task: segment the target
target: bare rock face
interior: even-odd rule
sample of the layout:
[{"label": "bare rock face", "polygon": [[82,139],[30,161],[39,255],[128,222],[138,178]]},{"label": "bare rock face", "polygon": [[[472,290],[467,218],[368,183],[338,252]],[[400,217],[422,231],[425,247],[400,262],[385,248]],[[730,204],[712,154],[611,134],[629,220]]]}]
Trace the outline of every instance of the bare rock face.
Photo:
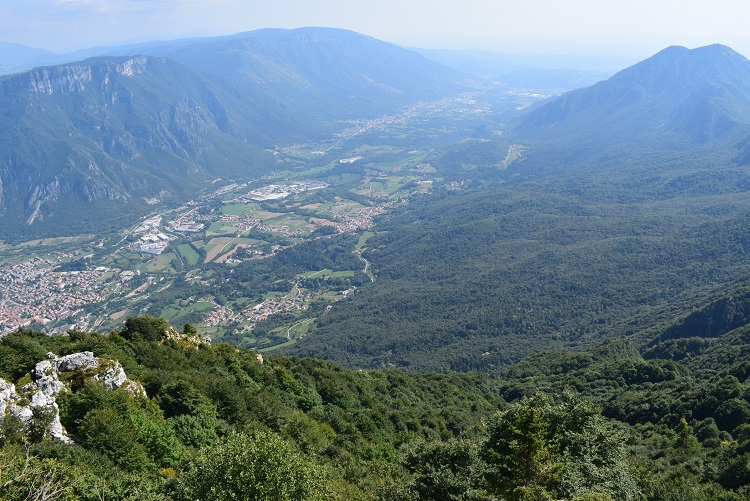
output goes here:
[{"label": "bare rock face", "polygon": [[164,332],[163,339],[175,341],[179,343],[184,343],[198,348],[201,345],[211,345],[211,337],[206,335],[202,335],[198,333],[190,334],[180,333],[171,326]]},{"label": "bare rock face", "polygon": [[56,400],[57,395],[70,389],[65,377],[60,378],[60,374],[81,371],[87,377],[99,382],[110,391],[122,387],[134,396],[146,396],[145,391],[140,383],[129,380],[120,362],[96,357],[92,352],[82,352],[59,357],[52,353],[47,353],[47,359],[38,363],[30,373],[31,381],[24,385],[19,393],[14,385],[0,378],[0,418],[10,415],[14,416],[23,423],[28,432],[35,423],[35,419],[45,418],[46,433],[55,440],[67,443],[71,442],[60,421],[59,410]]},{"label": "bare rock face", "polygon": [[119,388],[127,381],[127,377],[121,365],[117,361],[114,365],[106,369],[104,373],[96,374],[93,378],[94,380],[99,381],[106,387],[111,390]]},{"label": "bare rock face", "polygon": [[[87,351],[54,358],[54,363],[58,372],[69,372],[81,370],[88,375],[89,373],[94,381],[100,381],[104,386],[110,390],[114,390],[123,386],[128,380],[126,373],[120,363],[115,361],[96,358],[93,353]],[[140,386],[139,384],[133,382],[135,385]]]},{"label": "bare rock face", "polygon": [[51,415],[51,419],[47,425],[47,432],[52,439],[67,443],[73,442],[67,435],[61,423],[59,413],[59,408],[55,400],[55,396],[47,395],[41,391],[37,391],[32,396],[29,406],[32,412],[32,417],[43,415],[47,413]]},{"label": "bare rock face", "polygon": [[48,359],[37,363],[31,374],[33,381],[24,386],[24,391],[32,391],[37,389],[46,395],[57,395],[64,388],[64,384],[60,381],[56,367],[50,359],[50,354],[54,358],[54,354],[48,353]]},{"label": "bare rock face", "polygon": [[52,355],[56,367],[59,372],[66,372],[73,371],[77,369],[96,369],[99,365],[99,359],[92,354],[94,353],[86,351],[86,352],[75,353],[61,357],[55,357],[54,354],[48,354],[48,358]]},{"label": "bare rock face", "polygon": [[8,413],[12,413],[15,414],[19,412],[19,408],[17,402],[20,398],[16,391],[15,385],[4,380],[0,378],[0,415],[4,416]]}]

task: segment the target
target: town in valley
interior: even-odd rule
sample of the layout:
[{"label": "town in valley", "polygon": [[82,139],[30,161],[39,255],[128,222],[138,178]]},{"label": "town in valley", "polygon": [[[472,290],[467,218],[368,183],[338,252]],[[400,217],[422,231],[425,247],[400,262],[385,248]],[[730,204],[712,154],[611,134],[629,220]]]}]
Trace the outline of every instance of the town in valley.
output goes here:
[{"label": "town in valley", "polygon": [[[271,349],[304,336],[315,318],[315,309],[325,308],[355,292],[359,283],[376,279],[368,262],[362,256],[376,218],[415,195],[438,189],[458,189],[461,183],[446,182],[428,160],[434,149],[428,139],[438,134],[461,134],[465,117],[478,118],[491,111],[468,96],[415,105],[398,115],[355,121],[328,143],[279,148],[275,153],[278,169],[260,179],[213,180],[201,196],[174,207],[164,207],[111,235],[82,235],[35,240],[16,245],[0,244],[0,334],[27,328],[54,334],[71,330],[106,332],[120,328],[125,318],[145,314],[162,316],[178,327],[189,322],[217,340],[227,339],[256,349]],[[344,234],[357,236],[350,252],[357,257],[355,269],[314,269],[289,277],[275,277],[253,297],[229,298],[216,296],[217,280],[226,280],[223,270],[271,257],[303,242]],[[508,93],[508,106],[524,106],[533,96]],[[408,125],[413,132],[415,121],[422,129],[423,137],[412,132],[412,140],[405,144],[402,131]],[[271,320],[274,328],[257,335],[258,327]],[[452,117],[455,128],[446,132],[446,117]],[[509,160],[498,157],[498,169]]]}]

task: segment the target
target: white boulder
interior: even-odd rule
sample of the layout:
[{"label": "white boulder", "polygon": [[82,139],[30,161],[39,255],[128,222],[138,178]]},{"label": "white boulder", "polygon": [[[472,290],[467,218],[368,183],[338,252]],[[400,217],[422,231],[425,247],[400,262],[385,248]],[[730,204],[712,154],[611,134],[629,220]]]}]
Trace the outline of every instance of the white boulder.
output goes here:
[{"label": "white boulder", "polygon": [[122,387],[134,396],[146,396],[145,391],[139,383],[129,380],[120,362],[95,357],[92,352],[81,352],[59,357],[51,353],[46,354],[48,359],[38,362],[30,374],[32,381],[24,385],[19,395],[14,384],[0,378],[0,418],[11,414],[25,424],[27,431],[31,428],[34,417],[46,414],[51,417],[46,433],[54,439],[66,443],[71,442],[61,423],[56,398],[61,392],[70,391],[70,387],[65,381],[65,377],[60,378],[60,374],[79,370],[94,381],[98,381],[110,391]]}]

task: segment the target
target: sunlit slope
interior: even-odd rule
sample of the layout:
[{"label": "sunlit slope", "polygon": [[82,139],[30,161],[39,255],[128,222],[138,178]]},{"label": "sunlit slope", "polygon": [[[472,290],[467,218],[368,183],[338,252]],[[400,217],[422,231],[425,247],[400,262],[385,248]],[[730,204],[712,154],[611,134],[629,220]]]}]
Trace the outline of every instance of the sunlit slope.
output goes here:
[{"label": "sunlit slope", "polygon": [[85,222],[93,208],[100,223],[144,211],[144,199],[179,200],[195,195],[210,179],[234,177],[256,178],[273,169],[273,150],[280,146],[333,137],[334,133],[349,126],[347,120],[375,117],[401,110],[408,103],[439,97],[458,91],[461,75],[408,50],[345,30],[306,29],[252,32],[235,36],[113,48],[112,55],[5,76],[0,79],[0,206],[3,230],[0,239],[17,239],[19,233],[54,234],[101,230],[96,221]]}]

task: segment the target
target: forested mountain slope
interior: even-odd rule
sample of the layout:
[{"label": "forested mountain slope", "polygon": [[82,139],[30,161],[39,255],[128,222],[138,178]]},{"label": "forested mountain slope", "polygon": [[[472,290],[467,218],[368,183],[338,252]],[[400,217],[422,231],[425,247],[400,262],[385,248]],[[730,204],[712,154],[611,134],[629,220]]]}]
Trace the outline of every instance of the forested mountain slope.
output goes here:
[{"label": "forested mountain slope", "polygon": [[606,336],[635,332],[660,315],[674,316],[690,309],[719,284],[730,283],[750,275],[746,257],[749,214],[742,210],[744,196],[669,197],[663,200],[607,200],[609,190],[593,185],[536,182],[520,186],[452,193],[413,202],[379,222],[379,233],[368,241],[366,256],[376,271],[376,279],[320,317],[316,331],[293,347],[296,353],[326,358],[354,367],[375,367],[391,364],[414,369],[497,370],[534,351],[570,348]]},{"label": "forested mountain slope", "polygon": [[0,496],[12,500],[53,491],[57,499],[291,499],[514,499],[523,494],[540,499],[682,500],[745,499],[750,478],[747,472],[750,411],[746,377],[714,372],[723,366],[696,370],[673,360],[643,359],[629,340],[611,340],[583,352],[539,354],[526,359],[502,378],[477,374],[406,374],[391,370],[351,371],[319,360],[272,357],[258,358],[255,353],[225,345],[210,346],[187,324],[182,335],[152,316],[128,319],[122,331],[106,335],[73,332],[54,337],[28,331],[11,334],[0,339],[0,385],[14,384],[22,392],[43,375],[33,370],[38,361],[79,352],[118,361],[130,379],[142,385],[146,394],[107,388],[81,368],[63,377],[71,390],[57,395],[61,422],[76,445],[50,440],[45,413],[33,414],[25,424],[6,412],[0,419],[0,464],[3,474]]},{"label": "forested mountain slope", "polygon": [[317,331],[293,348],[296,353],[328,358],[355,367],[374,367],[390,364],[417,369],[497,370],[538,349],[569,348],[614,335],[634,333],[646,325],[676,316],[708,301],[712,293],[750,276],[746,258],[750,173],[740,159],[750,126],[750,62],[724,45],[690,50],[673,46],[599,84],[563,95],[529,112],[523,122],[501,139],[463,142],[434,156],[430,164],[454,184],[454,191],[416,201],[379,221],[379,233],[369,241],[366,256],[378,273],[376,281],[319,319]]},{"label": "forested mountain slope", "polygon": [[196,194],[215,178],[257,178],[273,170],[275,148],[332,137],[356,119],[371,118],[398,111],[419,100],[440,98],[464,89],[463,76],[413,52],[345,30],[307,29],[268,31],[221,38],[127,47],[111,51],[119,54],[41,68],[0,78],[0,239],[17,240],[22,232],[40,234],[72,234],[84,231],[103,231],[96,224],[112,224],[114,219],[147,211],[146,198],[153,204],[166,200],[179,201]]}]

